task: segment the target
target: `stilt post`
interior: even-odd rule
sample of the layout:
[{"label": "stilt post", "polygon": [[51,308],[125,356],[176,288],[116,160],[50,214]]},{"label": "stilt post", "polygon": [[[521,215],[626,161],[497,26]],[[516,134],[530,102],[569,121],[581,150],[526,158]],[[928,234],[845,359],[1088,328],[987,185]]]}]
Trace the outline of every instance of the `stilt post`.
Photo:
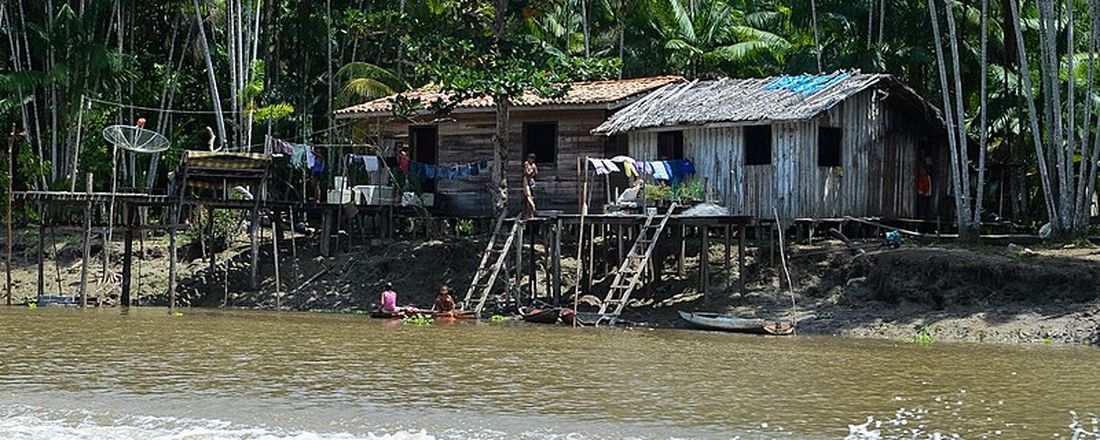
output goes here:
[{"label": "stilt post", "polygon": [[[45,236],[45,225],[46,219],[45,206],[43,202],[39,201],[37,204],[39,218],[37,252],[37,298],[41,298],[45,292],[45,260],[44,256]],[[55,259],[58,257],[55,254]]]},{"label": "stilt post", "polygon": [[93,190],[93,173],[87,173],[86,178],[86,191],[87,199],[84,209],[84,228],[85,232],[84,236],[81,272],[81,279],[79,292],[80,300],[80,307],[87,307],[87,284],[88,266],[91,249],[92,202],[91,197]]},{"label": "stilt post", "polygon": [[704,299],[709,299],[709,257],[708,226],[704,225],[699,227],[700,237],[700,288],[702,291]]},{"label": "stilt post", "polygon": [[746,228],[744,223],[738,224],[738,285],[739,293],[745,294],[745,266],[746,244]]},{"label": "stilt post", "polygon": [[131,211],[130,205],[123,205],[124,231],[124,239],[123,264],[121,278],[121,286],[120,307],[129,307],[131,302],[132,267],[133,245],[133,230],[132,223],[134,215]]}]

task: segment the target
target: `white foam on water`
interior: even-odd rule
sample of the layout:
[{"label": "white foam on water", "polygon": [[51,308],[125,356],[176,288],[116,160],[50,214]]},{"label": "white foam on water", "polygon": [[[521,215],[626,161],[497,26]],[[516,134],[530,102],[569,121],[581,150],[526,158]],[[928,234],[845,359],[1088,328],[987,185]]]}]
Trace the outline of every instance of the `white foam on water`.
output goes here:
[{"label": "white foam on water", "polygon": [[437,440],[434,436],[424,432],[405,431],[380,434],[369,433],[362,435],[343,432],[315,432],[293,431],[270,427],[240,425],[216,419],[196,419],[95,413],[83,410],[51,410],[23,405],[0,405],[0,438],[8,440],[137,440],[146,439],[169,440],[322,440]]}]

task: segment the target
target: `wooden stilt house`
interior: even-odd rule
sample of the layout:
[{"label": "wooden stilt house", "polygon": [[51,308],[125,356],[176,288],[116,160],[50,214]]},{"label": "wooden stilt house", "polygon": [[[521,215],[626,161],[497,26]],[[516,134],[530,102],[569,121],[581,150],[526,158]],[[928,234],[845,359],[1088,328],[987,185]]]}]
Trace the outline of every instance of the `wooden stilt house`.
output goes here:
[{"label": "wooden stilt house", "polygon": [[[576,213],[580,196],[580,160],[587,156],[600,157],[625,149],[625,137],[595,135],[591,132],[613,113],[658,88],[684,81],[678,76],[663,76],[620,80],[576,82],[569,85],[565,96],[553,98],[528,93],[514,101],[510,113],[510,143],[507,173],[513,208],[520,206],[521,161],[529,153],[535,154],[540,171],[536,193],[539,209],[559,209]],[[336,111],[336,118],[352,121],[391,157],[400,146],[407,149],[413,161],[433,165],[460,164],[492,160],[495,131],[495,106],[489,97],[461,101],[447,114],[442,116],[422,110],[403,115],[397,102],[422,102],[426,108],[436,99],[448,99],[447,95],[430,87],[375,100]],[[434,194],[435,210],[440,214],[461,216],[486,215],[492,213],[490,171],[485,169],[477,175],[424,180],[418,190]],[[592,190],[598,195],[604,191],[602,184]]]},{"label": "wooden stilt house", "polygon": [[[784,218],[892,217],[899,218],[934,217],[946,209],[949,166],[944,124],[937,110],[912,90],[889,75],[840,72],[826,75],[785,76],[760,79],[724,79],[668,84],[612,115],[593,132],[610,136],[628,136],[629,154],[637,160],[692,159],[699,178],[706,179],[711,199],[730,208],[732,214],[772,219],[774,209]],[[922,168],[930,174],[934,195],[931,199],[918,197],[916,181]]]}]

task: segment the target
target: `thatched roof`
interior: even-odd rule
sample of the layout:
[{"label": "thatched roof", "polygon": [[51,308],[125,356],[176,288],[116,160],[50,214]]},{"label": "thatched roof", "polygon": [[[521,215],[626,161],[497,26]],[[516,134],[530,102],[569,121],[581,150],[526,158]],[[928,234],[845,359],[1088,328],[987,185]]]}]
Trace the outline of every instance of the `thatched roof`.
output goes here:
[{"label": "thatched roof", "polygon": [[609,135],[628,131],[665,127],[700,126],[729,123],[759,122],[766,123],[804,120],[812,118],[866,89],[875,88],[888,92],[891,98],[898,98],[925,117],[927,121],[942,128],[943,123],[937,110],[925,101],[914,91],[889,75],[852,72],[838,72],[831,74],[769,77],[760,79],[738,79],[728,78],[672,84],[662,87],[619,111],[592,132]]},{"label": "thatched roof", "polygon": [[[564,96],[553,98],[542,96],[532,91],[527,92],[512,102],[515,108],[579,107],[598,107],[610,109],[616,108],[645,93],[667,85],[685,81],[681,76],[660,76],[631,79],[571,82]],[[351,118],[373,116],[383,116],[392,114],[395,95],[393,95],[335,111],[337,118]],[[419,98],[425,105],[437,99],[447,99],[450,95],[435,88],[427,87],[398,94],[411,100]],[[494,105],[491,97],[484,96],[465,100],[456,105],[455,109],[470,111],[493,111]]]}]

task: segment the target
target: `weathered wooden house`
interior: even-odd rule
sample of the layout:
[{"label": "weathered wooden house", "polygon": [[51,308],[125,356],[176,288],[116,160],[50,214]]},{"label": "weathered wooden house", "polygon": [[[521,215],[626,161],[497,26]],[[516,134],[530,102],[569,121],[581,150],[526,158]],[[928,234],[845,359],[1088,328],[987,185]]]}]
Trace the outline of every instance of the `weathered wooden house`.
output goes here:
[{"label": "weathered wooden house", "polygon": [[[946,198],[949,167],[944,124],[936,109],[910,89],[889,75],[840,72],[827,75],[786,76],[760,79],[723,79],[669,84],[615,113],[593,132],[611,136],[629,135],[629,154],[638,160],[693,159],[698,177],[706,179],[712,199],[730,208],[732,214],[772,219],[774,209],[784,218],[892,217],[901,218],[931,217]],[[918,206],[917,177],[922,167],[929,171],[935,196]]]},{"label": "weathered wooden house", "polygon": [[[593,134],[593,130],[615,112],[639,99],[647,93],[667,85],[684,81],[675,75],[621,80],[577,82],[571,83],[565,96],[550,99],[531,92],[514,101],[510,112],[509,187],[513,190],[510,200],[518,206],[522,159],[529,153],[535,154],[540,171],[536,193],[540,209],[560,209],[577,212],[580,189],[578,178],[579,159],[586,156],[601,157],[620,146],[620,138]],[[395,117],[395,97],[391,96],[335,111],[337,119],[353,120],[391,155],[396,147],[406,146],[413,161],[430,164],[452,164],[486,160],[491,162],[495,129],[495,106],[490,98],[468,99],[457,104],[449,114],[441,116],[424,111],[411,116]],[[486,215],[492,212],[489,172],[483,172],[478,175],[453,179],[435,179],[421,188],[435,194],[435,210],[447,215]],[[401,93],[404,98],[429,103],[445,96],[437,90],[427,88]]]}]

